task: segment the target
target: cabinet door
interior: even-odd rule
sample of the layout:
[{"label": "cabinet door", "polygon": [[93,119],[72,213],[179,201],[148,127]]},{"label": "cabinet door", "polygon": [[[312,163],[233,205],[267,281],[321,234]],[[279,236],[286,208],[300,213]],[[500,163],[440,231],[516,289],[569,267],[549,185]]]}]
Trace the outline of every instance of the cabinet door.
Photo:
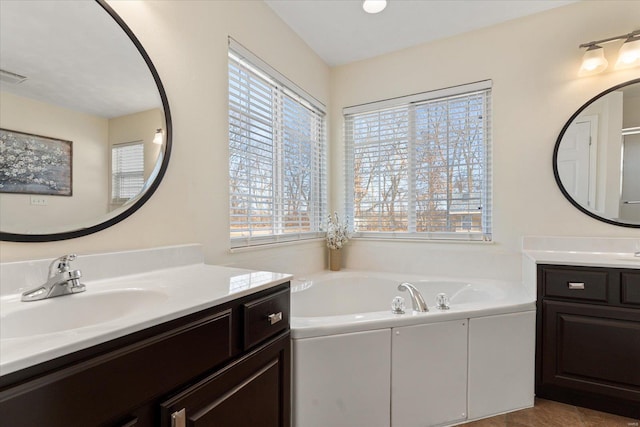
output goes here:
[{"label": "cabinet door", "polygon": [[640,403],[640,370],[638,366],[640,362],[640,310],[548,301],[543,301],[543,327],[541,388],[544,393],[545,387],[560,388],[618,398]]},{"label": "cabinet door", "polygon": [[290,341],[288,331],[274,342],[261,347],[161,404],[162,426],[189,427],[240,427],[245,426],[286,427],[290,426]]},{"label": "cabinet door", "polygon": [[438,425],[466,419],[467,394],[467,320],[461,320],[404,327],[392,329],[392,370],[391,377],[392,427],[412,427]]},{"label": "cabinet door", "polygon": [[475,318],[470,319],[469,330],[469,350],[468,413],[469,419],[477,419],[517,409],[534,406],[534,400],[535,310],[529,312],[508,314]]},{"label": "cabinet door", "polygon": [[370,331],[294,340],[294,427],[389,427],[390,417],[390,369],[391,347],[390,329]]}]

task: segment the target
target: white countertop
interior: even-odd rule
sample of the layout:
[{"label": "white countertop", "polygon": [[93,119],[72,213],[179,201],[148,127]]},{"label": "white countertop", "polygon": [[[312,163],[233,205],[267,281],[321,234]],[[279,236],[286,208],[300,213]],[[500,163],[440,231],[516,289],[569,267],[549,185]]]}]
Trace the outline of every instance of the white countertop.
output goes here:
[{"label": "white countertop", "polygon": [[532,236],[523,237],[522,251],[526,261],[532,261],[538,264],[550,264],[583,266],[625,268],[640,269],[640,257],[635,257],[634,253],[640,251],[640,239],[634,238],[588,237],[533,236]]},{"label": "white countertop", "polygon": [[[0,321],[4,322],[14,314],[19,318],[25,310],[36,310],[38,304],[46,312],[60,312],[68,304],[75,304],[84,299],[89,305],[115,290],[147,295],[154,294],[153,302],[137,307],[118,317],[90,325],[79,324],[75,329],[12,338],[0,336],[0,375],[4,375],[83,349],[114,339],[272,287],[290,280],[292,276],[287,274],[247,270],[199,263],[97,280],[82,280],[87,290],[82,293],[31,302],[21,302],[19,293],[3,295],[0,301]],[[28,315],[32,322],[45,322],[48,320],[33,318]]]},{"label": "white countertop", "polygon": [[529,250],[523,252],[524,255],[538,264],[570,265],[575,266],[583,266],[604,267],[623,268],[640,269],[640,257],[636,257],[628,253],[604,252],[557,251],[551,250]]},{"label": "white countertop", "polygon": [[640,257],[635,257],[634,253],[640,249],[640,239],[632,238],[586,237],[530,236],[524,236],[522,250],[522,276],[523,282],[530,295],[535,297],[537,293],[537,264],[547,264],[573,266],[600,267],[640,269]]}]

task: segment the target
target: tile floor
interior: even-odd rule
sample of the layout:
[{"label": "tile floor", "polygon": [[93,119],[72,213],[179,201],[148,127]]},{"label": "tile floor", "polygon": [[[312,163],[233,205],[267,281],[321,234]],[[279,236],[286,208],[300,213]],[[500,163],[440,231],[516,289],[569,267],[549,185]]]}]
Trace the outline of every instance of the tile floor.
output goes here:
[{"label": "tile floor", "polygon": [[534,407],[477,421],[467,423],[460,425],[466,427],[640,427],[640,421],[615,415],[547,400],[536,399]]}]

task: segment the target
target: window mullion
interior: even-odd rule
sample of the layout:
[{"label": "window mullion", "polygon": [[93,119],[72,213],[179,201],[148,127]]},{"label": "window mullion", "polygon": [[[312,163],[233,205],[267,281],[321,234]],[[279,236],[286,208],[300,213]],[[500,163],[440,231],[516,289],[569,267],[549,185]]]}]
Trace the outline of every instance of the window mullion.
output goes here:
[{"label": "window mullion", "polygon": [[445,154],[446,160],[445,164],[446,168],[446,193],[445,197],[446,203],[446,229],[450,230],[452,226],[451,221],[451,209],[452,197],[451,186],[450,186],[452,178],[451,175],[452,171],[452,167],[450,163],[451,151],[451,132],[450,107],[449,102],[447,102],[446,115],[446,149]]},{"label": "window mullion", "polygon": [[[313,189],[309,196],[310,200],[308,209],[312,209],[308,212],[311,229],[321,230],[323,217],[321,209],[322,203],[321,199],[322,195],[323,172],[321,167],[322,151],[320,144],[313,143],[311,154],[311,189]],[[317,116],[314,115],[309,124],[309,134],[314,136],[314,140],[318,141],[322,140],[322,130]]]},{"label": "window mullion", "polygon": [[490,91],[482,95],[482,117],[484,140],[484,146],[482,163],[484,167],[483,174],[483,192],[481,201],[482,205],[481,208],[483,240],[492,240],[492,173],[491,169],[492,165],[492,155],[490,142],[492,139],[491,130],[491,106],[490,104],[491,100]]},{"label": "window mullion", "polygon": [[344,121],[345,137],[344,173],[346,186],[345,187],[345,197],[344,201],[345,205],[345,212],[351,215],[352,221],[350,225],[354,231],[356,224],[355,209],[355,163],[354,140],[353,131],[354,121],[353,117],[345,117]]},{"label": "window mullion", "polygon": [[415,188],[416,182],[417,155],[416,150],[417,145],[416,114],[415,106],[411,105],[410,104],[408,112],[408,176],[407,174],[408,182],[408,210],[407,214],[408,218],[408,233],[415,233],[417,228],[416,223],[417,222],[416,213],[417,209]]},{"label": "window mullion", "polygon": [[284,159],[284,142],[283,129],[284,127],[282,94],[279,88],[273,88],[273,95],[273,151],[274,158],[273,171],[273,180],[274,184],[273,191],[273,230],[276,235],[284,232]]}]

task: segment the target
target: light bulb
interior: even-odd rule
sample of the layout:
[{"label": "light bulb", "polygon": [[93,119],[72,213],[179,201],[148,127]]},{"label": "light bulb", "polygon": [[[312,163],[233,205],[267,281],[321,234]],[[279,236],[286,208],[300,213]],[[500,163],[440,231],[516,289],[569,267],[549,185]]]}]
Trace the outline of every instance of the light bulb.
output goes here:
[{"label": "light bulb", "polygon": [[387,0],[364,0],[362,6],[365,12],[372,14],[378,13],[385,9],[387,5]]},{"label": "light bulb", "polygon": [[627,68],[636,66],[640,65],[640,37],[629,37],[625,42],[619,50],[618,59],[616,63],[616,68]]},{"label": "light bulb", "polygon": [[586,75],[595,74],[603,71],[607,68],[608,62],[604,56],[604,51],[602,47],[595,45],[588,48],[584,55],[582,64],[578,75]]}]

